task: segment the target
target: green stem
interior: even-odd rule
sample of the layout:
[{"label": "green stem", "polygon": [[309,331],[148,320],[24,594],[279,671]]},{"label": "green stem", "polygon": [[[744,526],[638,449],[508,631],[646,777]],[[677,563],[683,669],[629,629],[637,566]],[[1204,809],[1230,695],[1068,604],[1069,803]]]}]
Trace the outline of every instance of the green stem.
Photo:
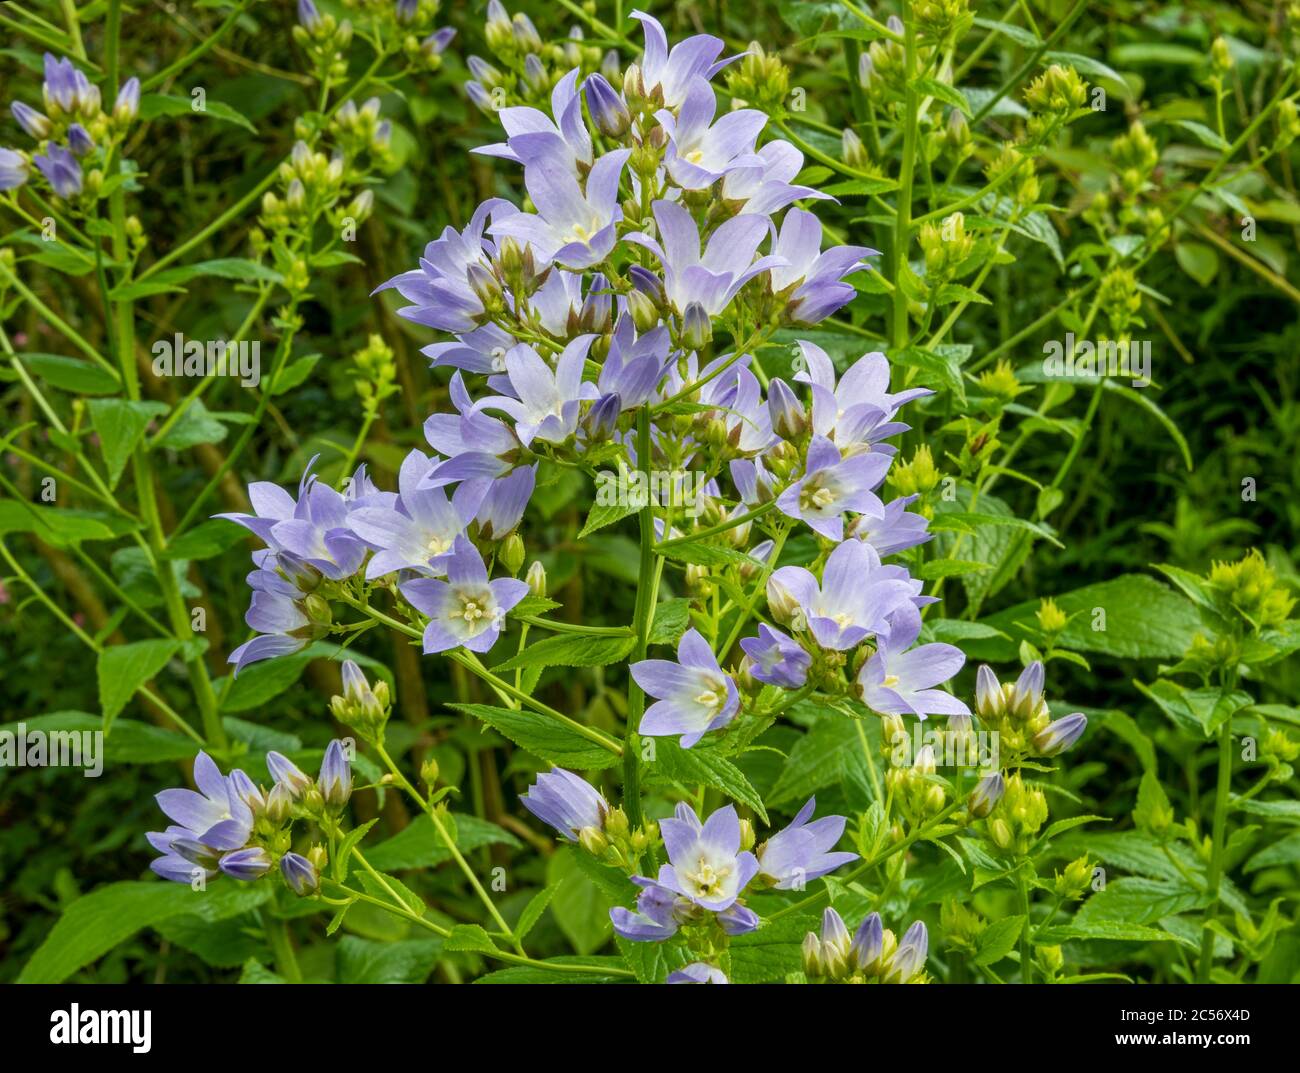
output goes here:
[{"label": "green stem", "polygon": [[263,910],[261,914],[264,933],[272,950],[277,971],[288,983],[302,983],[302,976],[289,933],[287,921],[272,916]]},{"label": "green stem", "polygon": [[1216,790],[1212,826],[1212,847],[1207,879],[1207,890],[1211,898],[1202,927],[1202,938],[1197,976],[1197,982],[1208,983],[1212,963],[1215,934],[1210,925],[1215,921],[1218,909],[1225,843],[1225,833],[1232,769],[1232,750],[1231,721],[1229,717],[1220,728]]},{"label": "green stem", "polygon": [[[915,62],[915,37],[908,3],[903,3],[905,31],[904,52],[904,70],[905,74],[903,142],[895,223],[891,254],[896,282],[908,268],[908,251],[912,223],[911,219],[916,146],[917,98],[912,83],[912,74]],[[897,286],[892,301],[891,335],[894,349],[899,351],[906,346],[908,338],[908,299],[903,286]]]},{"label": "green stem", "polygon": [[[512,935],[512,930],[501,915],[494,901],[482,886],[477,876],[457,846],[447,829],[437,807],[431,804],[416,789],[386,751],[382,743],[375,743],[376,751],[397,782],[413,800],[417,802],[430,819],[440,838],[500,930],[507,935]],[[512,939],[519,953],[523,953],[522,944],[516,939]],[[354,849],[354,854],[361,861],[360,853]],[[363,865],[369,869],[369,864],[363,861]]]},{"label": "green stem", "polygon": [[1019,942],[1021,966],[1021,978],[1023,983],[1032,983],[1032,953],[1030,941],[1031,933],[1030,903],[1027,877],[1025,871],[1029,864],[1028,859],[1023,859],[1017,870],[1016,883],[1020,911],[1025,919],[1021,929]]},{"label": "green stem", "polygon": [[[652,504],[648,494],[639,514],[640,552],[633,627],[636,637],[632,662],[644,660],[647,652],[649,634],[657,598],[657,589],[663,558],[656,555]],[[639,726],[645,711],[645,692],[633,679],[629,684],[629,705],[623,750],[624,802],[629,821],[633,827],[640,827],[644,821],[640,796]],[[646,489],[650,488],[651,450],[650,409],[643,406],[637,414],[637,465],[646,478]]]}]

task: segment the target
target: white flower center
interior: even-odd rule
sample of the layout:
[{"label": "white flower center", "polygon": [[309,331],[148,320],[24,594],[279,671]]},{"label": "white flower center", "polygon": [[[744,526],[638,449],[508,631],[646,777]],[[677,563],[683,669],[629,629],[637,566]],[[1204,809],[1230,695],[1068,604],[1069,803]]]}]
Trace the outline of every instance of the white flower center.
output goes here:
[{"label": "white flower center", "polygon": [[484,620],[493,616],[494,611],[486,594],[470,595],[461,594],[459,598],[461,605],[460,610],[451,610],[449,618],[463,618],[467,627],[476,628]]},{"label": "white flower center", "polygon": [[683,877],[697,896],[709,898],[721,894],[726,879],[731,873],[732,868],[724,864],[716,867],[702,856],[693,871],[687,871]]}]

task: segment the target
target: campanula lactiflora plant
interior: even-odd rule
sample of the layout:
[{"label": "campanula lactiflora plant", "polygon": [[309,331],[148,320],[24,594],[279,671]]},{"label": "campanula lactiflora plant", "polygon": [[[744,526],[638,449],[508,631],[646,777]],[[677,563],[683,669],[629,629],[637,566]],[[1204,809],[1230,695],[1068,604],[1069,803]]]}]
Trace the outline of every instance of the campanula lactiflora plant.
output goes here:
[{"label": "campanula lactiflora plant", "polygon": [[[24,421],[4,442],[30,476],[54,482],[42,500],[5,478],[0,534],[31,534],[43,564],[84,606],[70,613],[4,542],[5,588],[95,652],[100,713],[42,716],[42,732],[100,731],[110,763],[182,764],[149,784],[147,834],[103,842],[133,876],[85,894],[33,945],[22,979],[66,979],[130,937],[85,940],[77,921],[131,898],[130,920],[241,979],[484,979],[501,982],[906,984],[1275,978],[1296,970],[1287,888],[1298,860],[1282,826],[1294,820],[1296,575],[1283,547],[1233,545],[1255,521],[1180,553],[1196,524],[1110,517],[1103,544],[1140,532],[1175,549],[1145,574],[1118,548],[1097,575],[1070,539],[1087,510],[1113,511],[1115,496],[1082,462],[1131,426],[1161,430],[1163,480],[1194,464],[1187,436],[1161,405],[1174,367],[1149,362],[1154,331],[1190,361],[1159,265],[1207,285],[1223,255],[1288,296],[1285,259],[1238,249],[1212,211],[1294,223],[1270,184],[1287,184],[1296,113],[1292,60],[1220,36],[1208,53],[1197,106],[1147,114],[1142,77],[1063,46],[1086,4],[1013,5],[999,20],[964,1],[780,5],[769,38],[736,38],[737,21],[684,33],[669,12],[566,2],[557,10],[440,11],[437,2],[235,3],[208,57],[287,84],[302,96],[275,160],[250,151],[230,205],[179,242],[150,228],[149,124],[192,117],[253,128],[220,87],[183,82],[207,47],[156,69],[123,48],[123,6],[109,0],[100,56],[77,21],[30,32],[48,50],[9,102],[17,133],[0,151],[0,203],[23,233],[0,252],[1,342]],[[297,62],[250,63],[217,42],[274,7]],[[94,331],[29,277],[36,267],[68,274],[73,294],[103,314]],[[207,279],[238,296],[203,320],[186,293]],[[42,351],[31,335],[59,338],[77,357]],[[167,465],[193,454],[198,471],[181,480]],[[88,547],[118,540],[105,566]]]}]

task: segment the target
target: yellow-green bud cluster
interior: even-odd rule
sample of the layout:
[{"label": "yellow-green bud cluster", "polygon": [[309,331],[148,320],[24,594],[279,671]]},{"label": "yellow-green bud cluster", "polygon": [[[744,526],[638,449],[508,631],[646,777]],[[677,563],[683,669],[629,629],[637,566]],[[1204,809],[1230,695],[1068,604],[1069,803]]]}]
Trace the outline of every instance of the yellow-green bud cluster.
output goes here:
[{"label": "yellow-green bud cluster", "polygon": [[758,42],[751,42],[743,59],[728,68],[727,76],[728,90],[734,98],[770,114],[779,114],[783,111],[786,98],[790,91],[790,70],[778,55],[767,53]]},{"label": "yellow-green bud cluster", "polygon": [[904,815],[915,824],[941,813],[946,803],[946,792],[943,785],[935,778],[937,767],[933,745],[926,744],[919,749],[910,766],[895,766],[886,773],[885,783]]},{"label": "yellow-green bud cluster", "polygon": [[1027,854],[1048,815],[1048,807],[1044,793],[1035,787],[1026,786],[1020,774],[1016,773],[1007,778],[1005,793],[985,822],[987,836],[997,850],[1006,855],[1021,856]]},{"label": "yellow-green bud cluster", "polygon": [[1116,167],[1121,188],[1125,196],[1131,199],[1140,192],[1159,162],[1159,151],[1154,141],[1146,131],[1142,123],[1135,121],[1127,132],[1112,141],[1111,150]]},{"label": "yellow-green bud cluster", "polygon": [[338,20],[330,13],[319,13],[312,19],[309,26],[295,25],[291,33],[295,42],[303,49],[319,79],[336,83],[346,77],[348,66],[347,54],[353,38],[353,27],[349,19]]},{"label": "yellow-green bud cluster", "polygon": [[1143,300],[1134,271],[1123,268],[1114,268],[1103,277],[1098,295],[1099,306],[1104,310],[1113,330],[1120,334],[1126,333],[1134,324],[1142,324],[1138,315]]},{"label": "yellow-green bud cluster", "polygon": [[922,443],[906,463],[896,464],[891,469],[888,482],[898,495],[903,496],[928,493],[938,485],[941,475],[935,466],[930,446]]},{"label": "yellow-green bud cluster", "polygon": [[1007,359],[1000,359],[993,369],[982,372],[978,380],[981,390],[987,394],[1003,402],[1009,402],[1027,389],[1017,378],[1013,367]]},{"label": "yellow-green bud cluster", "polygon": [[578,843],[591,855],[604,863],[620,869],[630,874],[639,867],[640,858],[659,841],[658,825],[651,821],[640,827],[632,828],[622,807],[616,807],[605,813],[603,827],[589,826],[578,831]]},{"label": "yellow-green bud cluster", "polygon": [[1090,887],[1094,866],[1086,854],[1069,863],[1064,870],[1055,874],[1055,893],[1060,897],[1077,901]]},{"label": "yellow-green bud cluster", "polygon": [[355,390],[366,414],[372,416],[377,414],[381,403],[399,390],[396,381],[397,373],[394,352],[378,334],[371,334],[365,347],[355,353],[353,359],[356,370]]},{"label": "yellow-green bud cluster", "polygon": [[1277,116],[1277,140],[1279,149],[1289,146],[1300,134],[1300,117],[1295,100],[1286,98],[1278,107]]},{"label": "yellow-green bud cluster", "polygon": [[971,9],[970,0],[921,0],[912,9],[921,41],[938,44],[955,43],[968,33],[973,23],[974,13]]},{"label": "yellow-green bud cluster", "polygon": [[957,212],[936,223],[926,223],[921,226],[918,239],[925,261],[928,282],[934,288],[959,274],[974,251],[976,237],[966,231],[964,214]]},{"label": "yellow-green bud cluster", "polygon": [[942,905],[940,913],[940,924],[949,946],[970,955],[978,952],[978,940],[988,926],[987,921],[976,912],[965,907],[954,898],[951,898]]},{"label": "yellow-green bud cluster", "polygon": [[1026,102],[1033,111],[1059,118],[1065,118],[1086,105],[1088,84],[1071,65],[1053,64],[1032,81],[1026,89],[1024,94]]},{"label": "yellow-green bud cluster", "polygon": [[1214,562],[1209,573],[1208,581],[1256,630],[1281,625],[1288,617],[1296,602],[1257,549],[1253,549],[1236,563]]},{"label": "yellow-green bud cluster", "polygon": [[986,165],[984,171],[987,179],[991,182],[1000,180],[1008,173],[1014,171],[1014,177],[1004,180],[1003,187],[1020,207],[1027,207],[1037,202],[1040,189],[1033,160],[1023,153],[1015,142],[1003,142],[996,155]]}]

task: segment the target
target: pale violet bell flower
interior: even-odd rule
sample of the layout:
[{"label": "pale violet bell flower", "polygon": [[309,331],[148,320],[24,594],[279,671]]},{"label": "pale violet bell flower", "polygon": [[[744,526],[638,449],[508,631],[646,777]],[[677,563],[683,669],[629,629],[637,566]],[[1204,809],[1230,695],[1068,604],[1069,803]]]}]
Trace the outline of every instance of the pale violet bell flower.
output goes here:
[{"label": "pale violet bell flower", "polygon": [[812,199],[835,199],[810,187],[793,184],[793,180],[803,169],[804,155],[787,141],[775,140],[764,144],[756,154],[760,163],[734,167],[727,172],[722,182],[722,198],[728,205],[737,207],[736,215],[753,214],[769,216],[797,200]]},{"label": "pale violet bell flower", "polygon": [[693,962],[668,975],[665,982],[671,984],[729,984],[728,979],[721,969],[704,962]]},{"label": "pale violet bell flower", "polygon": [[641,233],[628,234],[625,238],[648,248],[660,262],[664,272],[664,291],[674,309],[681,315],[692,302],[698,302],[707,315],[716,316],[723,312],[745,283],[782,262],[778,257],[766,256],[755,259],[760,244],[768,235],[769,221],[764,216],[746,215],[726,220],[712,232],[702,252],[699,229],[693,217],[682,205],[666,200],[656,200],[652,207],[658,231],[657,239]]},{"label": "pale violet bell flower", "polygon": [[741,58],[740,54],[722,61],[716,61],[725,44],[717,37],[701,34],[688,37],[669,50],[666,32],[658,20],[642,11],[634,11],[629,15],[642,23],[645,39],[645,49],[639,63],[642,84],[648,96],[659,96],[667,107],[676,109],[682,105],[693,81],[698,78],[710,79],[729,64]]},{"label": "pale violet bell flower", "polygon": [[252,811],[206,752],[201,751],[196,755],[193,774],[197,792],[184,787],[160,791],[155,798],[161,810],[174,823],[163,832],[152,832],[147,835],[148,842],[163,856],[151,862],[151,868],[165,879],[189,883],[198,868],[209,878],[216,873],[218,855],[243,848],[251,836],[253,824]]},{"label": "pale violet bell flower", "polygon": [[867,543],[882,557],[897,553],[931,540],[935,534],[928,532],[929,520],[922,515],[907,511],[907,507],[919,497],[913,495],[899,498],[885,504],[882,513],[864,513],[854,520],[849,529],[849,535],[853,538]]},{"label": "pale violet bell flower", "polygon": [[725,726],[739,711],[739,694],[733,679],[723,672],[712,649],[699,632],[692,627],[682,635],[677,648],[678,661],[655,659],[644,660],[631,665],[630,672],[636,683],[656,701],[643,715],[639,731],[643,735],[651,737],[681,735],[680,743],[683,748],[689,748],[698,742],[706,732]]},{"label": "pale violet bell flower", "polygon": [[505,615],[529,593],[528,583],[511,578],[500,578],[489,581],[486,567],[477,549],[465,537],[458,537],[452,552],[444,561],[446,581],[420,578],[405,582],[400,586],[402,594],[411,604],[430,618],[423,636],[423,651],[428,655],[462,646],[477,653],[487,652],[494,645],[504,625]]},{"label": "pale violet bell flower", "polygon": [[483,238],[485,227],[520,212],[511,202],[495,198],[479,204],[470,222],[461,232],[447,226],[439,238],[428,243],[420,260],[420,267],[398,275],[380,285],[373,293],[392,288],[412,304],[398,309],[398,315],[425,326],[448,332],[468,332],[477,327],[485,314],[481,299],[469,282],[470,268],[490,273],[497,247]]},{"label": "pale violet bell flower", "polygon": [[443,573],[442,561],[450,554],[456,538],[464,534],[489,491],[490,479],[479,479],[462,482],[449,497],[446,487],[422,487],[422,481],[440,460],[430,459],[417,449],[406,456],[399,471],[399,495],[393,507],[363,507],[351,510],[348,515],[349,529],[375,551],[366,568],[366,579],[375,579],[405,568],[435,578]]},{"label": "pale violet bell flower", "polygon": [[815,809],[815,797],[811,797],[788,826],[775,834],[757,848],[756,855],[759,862],[759,874],[780,890],[802,890],[806,883],[821,877],[858,858],[858,853],[833,850],[844,833],[846,817],[831,815],[810,822]]},{"label": "pale violet bell flower", "polygon": [[736,936],[753,930],[760,924],[756,915],[737,900],[757,872],[759,863],[752,853],[740,850],[741,834],[739,819],[732,805],[717,809],[703,825],[692,809],[684,803],[677,806],[674,817],[659,822],[670,863],[662,865],[656,880],[634,875],[631,881],[642,889],[637,898],[636,912],[616,906],[609,913],[617,934],[632,941],[660,941],[672,937],[681,925],[708,919],[711,913],[725,933]]},{"label": "pale violet bell flower", "polygon": [[759,862],[753,853],[741,850],[741,827],[735,808],[729,805],[716,809],[703,824],[689,806],[679,803],[673,818],[660,821],[660,828],[669,862],[661,866],[657,879],[659,884],[689,899],[707,910],[719,912],[730,908],[759,870]]},{"label": "pale violet bell flower", "polygon": [[798,344],[803,368],[793,378],[811,385],[813,393],[813,424],[815,433],[829,438],[842,449],[865,441],[854,435],[861,427],[873,430],[873,440],[907,430],[905,424],[881,428],[880,421],[891,422],[901,406],[914,400],[934,394],[930,388],[915,388],[896,393],[890,393],[890,366],[883,352],[871,352],[863,355],[837,380],[834,366],[826,352],[814,343],[800,340]]},{"label": "pale violet bell flower", "polygon": [[881,513],[885,507],[874,491],[880,486],[892,461],[892,457],[881,452],[862,452],[845,455],[827,438],[815,434],[810,441],[804,474],[781,493],[777,500],[777,509],[788,516],[805,522],[824,537],[837,542],[843,540],[844,530],[843,512]]},{"label": "pale violet bell flower", "polygon": [[774,252],[784,263],[771,269],[771,286],[774,294],[791,290],[787,306],[787,316],[796,323],[812,324],[821,321],[853,299],[857,293],[853,285],[842,281],[844,277],[865,267],[865,258],[877,255],[878,251],[856,246],[836,245],[821,253],[822,224],[813,213],[793,207],[785,213]]},{"label": "pale violet bell flower", "polygon": [[821,648],[836,651],[850,651],[863,641],[888,629],[890,615],[903,606],[911,607],[913,588],[910,581],[892,576],[871,547],[859,541],[848,540],[841,543],[832,551],[824,566],[821,582],[805,567],[789,566],[778,568],[769,579],[769,605],[790,598],[795,606],[786,609],[793,627],[799,630],[806,629]]},{"label": "pale violet bell flower", "polygon": [[602,829],[610,808],[603,795],[579,776],[565,769],[557,767],[539,775],[535,783],[520,798],[521,803],[540,820],[552,827],[566,840],[576,842],[582,830],[589,827]]},{"label": "pale violet bell flower", "polygon": [[581,96],[576,85],[582,71],[576,68],[562,77],[552,90],[551,99],[552,117],[531,106],[512,106],[499,109],[496,114],[507,136],[507,141],[472,149],[474,153],[501,158],[526,165],[530,156],[548,149],[555,151],[557,159],[566,160],[575,179],[580,175],[579,165],[590,166],[593,161],[592,140],[583,121]]},{"label": "pale violet bell flower", "polygon": [[760,624],[757,637],[742,639],[739,644],[750,660],[750,674],[757,681],[787,689],[799,689],[805,684],[811,663],[811,655],[801,646],[786,634],[765,624]]},{"label": "pale violet bell flower", "polygon": [[540,142],[524,168],[524,183],[537,213],[515,213],[493,222],[489,229],[494,236],[507,236],[530,245],[540,264],[553,262],[571,269],[584,269],[603,261],[614,250],[616,225],[622,218],[619,196],[619,180],[631,149],[617,149],[595,160],[582,187],[570,169],[566,157],[549,142]]},{"label": "pale violet bell flower", "polygon": [[888,633],[881,637],[876,651],[862,667],[857,679],[860,696],[868,707],[883,714],[912,715],[924,720],[930,714],[970,714],[967,705],[956,697],[935,687],[949,680],[960,671],[965,661],[965,655],[958,647],[943,643],[929,643],[913,648],[921,630],[921,616],[910,600],[891,615]]},{"label": "pale violet bell flower", "polygon": [[727,112],[715,122],[717,96],[705,79],[697,78],[691,84],[677,114],[666,108],[655,114],[670,141],[664,164],[673,181],[684,190],[701,190],[709,187],[735,168],[762,166],[762,160],[754,152],[756,140],[768,118],[763,112],[753,109],[739,109]]},{"label": "pale violet bell flower", "polygon": [[505,412],[515,423],[515,434],[526,448],[536,439],[552,443],[562,443],[576,432],[583,396],[594,392],[585,390],[582,377],[587,354],[595,337],[591,334],[579,336],[568,343],[558,358],[554,370],[530,345],[518,344],[505,355],[506,373],[513,396],[497,395],[481,400],[479,409]]}]

